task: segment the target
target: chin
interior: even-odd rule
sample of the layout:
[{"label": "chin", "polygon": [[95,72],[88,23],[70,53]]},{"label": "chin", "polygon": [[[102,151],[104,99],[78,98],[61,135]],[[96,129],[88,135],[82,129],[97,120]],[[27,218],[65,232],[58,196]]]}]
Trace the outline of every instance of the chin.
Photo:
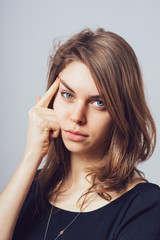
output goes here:
[{"label": "chin", "polygon": [[68,151],[76,153],[82,153],[86,152],[87,148],[86,150],[86,146],[85,146],[81,143],[77,142],[65,141],[63,141],[65,146],[68,150]]}]

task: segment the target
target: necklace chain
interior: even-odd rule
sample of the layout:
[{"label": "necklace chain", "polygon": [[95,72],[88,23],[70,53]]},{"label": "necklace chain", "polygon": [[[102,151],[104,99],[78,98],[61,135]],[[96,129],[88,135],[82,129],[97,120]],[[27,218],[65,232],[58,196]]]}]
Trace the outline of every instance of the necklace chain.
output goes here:
[{"label": "necklace chain", "polygon": [[[97,193],[92,199],[83,209],[78,212],[78,213],[71,221],[64,229],[60,231],[56,238],[53,240],[57,240],[65,231],[79,216],[96,198],[97,197]],[[47,235],[50,222],[53,211],[54,206],[52,205],[49,216],[48,221],[46,227],[44,238],[44,240],[46,240]],[[55,201],[57,197],[58,196],[56,196]]]}]

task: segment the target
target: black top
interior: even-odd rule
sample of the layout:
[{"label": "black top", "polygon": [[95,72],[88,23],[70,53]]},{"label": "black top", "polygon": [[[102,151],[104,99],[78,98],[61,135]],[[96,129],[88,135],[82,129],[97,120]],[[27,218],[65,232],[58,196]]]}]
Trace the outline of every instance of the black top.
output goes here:
[{"label": "black top", "polygon": [[[133,188],[112,202],[96,210],[89,212],[82,212],[76,220],[66,229],[65,233],[58,238],[58,240],[160,240],[160,187],[151,183],[139,183]],[[33,183],[30,189],[20,214],[14,233],[13,240],[43,240],[49,216],[49,212],[47,210],[43,210],[43,212],[35,214],[35,183]],[[77,214],[77,213],[64,210],[54,207],[54,212],[51,218],[49,226],[46,240],[54,240],[61,230],[67,226]],[[48,201],[47,204],[48,208],[51,209],[51,205]]]}]

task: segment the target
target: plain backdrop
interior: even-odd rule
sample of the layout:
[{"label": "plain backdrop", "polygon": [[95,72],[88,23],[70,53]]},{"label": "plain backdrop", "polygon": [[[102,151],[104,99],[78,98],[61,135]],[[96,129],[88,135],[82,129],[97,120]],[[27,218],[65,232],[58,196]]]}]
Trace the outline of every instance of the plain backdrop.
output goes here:
[{"label": "plain backdrop", "polygon": [[142,171],[144,171],[148,180],[160,185],[160,150],[159,146],[160,142],[160,77],[160,0],[154,0],[79,0],[29,0],[25,1],[19,0],[0,0],[0,117],[0,190],[2,190],[17,167],[23,155],[26,141],[28,115],[28,111],[35,103],[35,98],[42,95],[45,91],[47,79],[48,56],[52,51],[53,39],[64,40],[68,38],[73,34],[87,27],[94,29],[101,27],[114,32],[124,37],[133,48],[139,60],[143,75],[147,99],[150,108],[157,126],[157,132],[158,138],[156,150],[150,160],[139,166]]}]

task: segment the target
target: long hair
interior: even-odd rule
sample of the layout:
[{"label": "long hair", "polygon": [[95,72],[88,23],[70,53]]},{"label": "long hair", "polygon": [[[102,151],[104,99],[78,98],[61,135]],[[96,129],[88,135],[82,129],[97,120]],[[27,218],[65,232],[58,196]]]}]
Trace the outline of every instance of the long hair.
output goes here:
[{"label": "long hair", "polygon": [[[86,29],[73,36],[67,41],[59,46],[58,50],[50,57],[50,63],[49,68],[47,89],[51,86],[61,71],[69,64],[74,61],[80,61],[88,67],[97,87],[99,93],[103,96],[104,102],[113,122],[113,127],[109,141],[106,141],[106,150],[103,159],[98,166],[87,169],[88,175],[90,175],[92,180],[92,185],[88,192],[95,191],[103,198],[107,200],[111,199],[109,192],[114,191],[118,192],[125,188],[132,179],[134,174],[137,173],[141,179],[144,179],[143,173],[137,169],[137,165],[150,157],[154,150],[156,141],[156,130],[154,122],[145,99],[142,77],[138,61],[136,56],[133,50],[130,46],[123,38],[116,34],[100,28],[94,32],[90,29]],[[61,136],[51,141],[45,165],[39,174],[38,179],[41,195],[40,201],[44,203],[53,191],[57,191],[56,185],[66,177],[70,168],[70,153],[66,148],[63,143]],[[52,99],[48,107],[52,108],[54,99]]]}]

